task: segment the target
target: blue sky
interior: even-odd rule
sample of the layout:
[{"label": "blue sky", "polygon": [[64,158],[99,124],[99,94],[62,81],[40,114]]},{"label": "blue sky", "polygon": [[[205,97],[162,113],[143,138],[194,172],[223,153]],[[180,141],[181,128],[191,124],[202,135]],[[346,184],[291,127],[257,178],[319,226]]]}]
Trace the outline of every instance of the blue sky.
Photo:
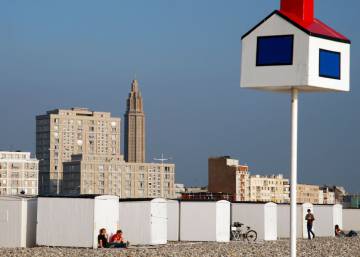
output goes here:
[{"label": "blue sky", "polygon": [[[0,150],[18,149],[35,152],[35,115],[44,113],[49,109],[81,106],[100,111],[110,111],[114,116],[123,117],[125,110],[125,101],[130,88],[130,83],[136,74],[143,94],[147,121],[147,159],[151,160],[163,153],[172,157],[177,166],[177,181],[192,185],[207,185],[207,160],[208,156],[229,155],[249,165],[252,174],[265,174],[282,173],[289,178],[290,136],[290,102],[288,95],[262,92],[240,89],[240,36],[280,5],[278,0],[184,0],[72,1],[68,0],[58,1],[37,0],[31,1],[1,0],[0,8]],[[358,19],[359,1],[315,0],[317,17],[352,39],[351,93],[304,94],[300,95],[299,116],[299,182],[342,185],[352,192],[360,191],[359,155],[360,151],[359,76],[357,69],[360,60]]]}]

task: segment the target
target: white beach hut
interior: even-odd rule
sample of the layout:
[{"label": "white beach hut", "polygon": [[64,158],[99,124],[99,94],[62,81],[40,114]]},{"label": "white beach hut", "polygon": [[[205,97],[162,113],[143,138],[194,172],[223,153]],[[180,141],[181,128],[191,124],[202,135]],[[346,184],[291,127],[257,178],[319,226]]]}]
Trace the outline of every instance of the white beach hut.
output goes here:
[{"label": "white beach hut", "polygon": [[125,239],[129,241],[133,245],[152,245],[167,244],[167,200],[160,198],[156,198],[154,199],[120,199],[119,206],[119,211],[120,229],[123,231]]},{"label": "white beach hut", "polygon": [[277,240],[277,205],[274,203],[238,203],[236,202],[231,204],[231,223],[238,222],[242,223],[246,226],[249,226],[257,232],[257,236],[258,240]]},{"label": "white beach hut", "polygon": [[354,230],[359,232],[360,230],[360,209],[343,209],[343,225],[342,229],[346,231]]},{"label": "white beach hut", "polygon": [[[278,207],[278,237],[281,238],[289,238],[290,236],[290,205],[288,204],[279,204]],[[316,220],[316,212],[315,214],[314,212],[314,208],[312,204],[310,203],[304,203],[302,204],[298,204],[297,207],[297,237],[300,238],[306,238],[308,237],[307,232],[307,227],[305,217],[307,213],[307,210],[310,209],[312,213],[314,213],[315,217]],[[316,227],[314,227],[313,230],[316,234]]]},{"label": "white beach hut", "polygon": [[206,241],[229,242],[230,238],[230,202],[223,200],[219,201],[180,201],[180,241]]},{"label": "white beach hut", "polygon": [[[290,205],[288,204],[278,204],[278,221],[277,225],[278,235],[279,238],[289,238],[290,236]],[[313,205],[309,203],[305,203],[303,204],[298,204],[297,207],[297,237],[300,238],[306,238],[308,237],[307,232],[307,224],[305,218],[305,217],[309,208],[314,215],[315,219],[317,219],[317,215],[314,211]],[[316,234],[316,225],[317,221],[315,221],[314,224],[313,230]]]},{"label": "white beach hut", "polygon": [[19,196],[2,196],[0,199],[0,247],[31,247],[35,245],[36,239],[36,226],[37,204],[37,198],[33,197]]},{"label": "white beach hut", "polygon": [[37,231],[36,242],[38,245],[51,246],[78,247],[90,247],[97,248],[97,237],[101,228],[105,228],[109,236],[117,230],[119,226],[119,198],[115,196],[105,195],[99,196],[86,195],[78,197],[38,197]]},{"label": "white beach hut", "polygon": [[342,214],[342,205],[338,204],[334,204],[336,205],[314,205],[314,209],[315,217],[314,227],[316,228],[315,235],[321,237],[328,237],[335,236],[334,229],[335,231],[335,225],[339,225],[341,229],[342,227],[342,219],[343,221]]},{"label": "white beach hut", "polygon": [[167,203],[167,218],[168,216],[167,223],[167,240],[170,241],[178,241],[180,240],[179,229],[180,225],[179,210],[179,201],[177,200],[168,200]]}]

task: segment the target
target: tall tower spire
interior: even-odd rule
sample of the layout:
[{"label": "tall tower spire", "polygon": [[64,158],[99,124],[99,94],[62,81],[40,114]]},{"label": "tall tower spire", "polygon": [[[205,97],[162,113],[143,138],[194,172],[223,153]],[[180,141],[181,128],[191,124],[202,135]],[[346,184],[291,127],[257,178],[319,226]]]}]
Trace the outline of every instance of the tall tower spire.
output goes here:
[{"label": "tall tower spire", "polygon": [[125,129],[124,134],[125,138],[124,143],[125,141],[125,161],[130,162],[145,162],[145,115],[143,109],[143,102],[140,90],[139,89],[138,80],[134,79],[131,84],[131,90],[129,94],[127,101],[127,107],[125,115]]}]

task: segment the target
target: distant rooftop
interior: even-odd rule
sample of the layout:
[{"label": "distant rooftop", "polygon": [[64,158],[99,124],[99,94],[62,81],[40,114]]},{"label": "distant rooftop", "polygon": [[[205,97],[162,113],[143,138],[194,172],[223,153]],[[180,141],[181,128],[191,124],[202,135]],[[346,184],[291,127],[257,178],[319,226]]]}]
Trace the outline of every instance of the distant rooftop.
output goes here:
[{"label": "distant rooftop", "polygon": [[36,160],[31,158],[31,154],[30,152],[12,151],[0,151],[0,161],[1,159],[16,160]]}]

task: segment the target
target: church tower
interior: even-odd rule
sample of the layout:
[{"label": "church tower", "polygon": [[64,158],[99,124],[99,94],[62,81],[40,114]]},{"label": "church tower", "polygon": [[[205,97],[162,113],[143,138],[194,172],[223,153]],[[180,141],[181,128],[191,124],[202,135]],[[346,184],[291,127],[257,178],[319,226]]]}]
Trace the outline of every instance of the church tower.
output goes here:
[{"label": "church tower", "polygon": [[125,161],[130,162],[136,162],[140,163],[145,162],[145,115],[143,109],[143,102],[140,90],[139,91],[138,81],[133,79],[131,86],[131,90],[128,97],[127,102],[127,107],[124,120],[125,128],[124,134],[125,140],[124,139],[125,145],[124,149]]}]

